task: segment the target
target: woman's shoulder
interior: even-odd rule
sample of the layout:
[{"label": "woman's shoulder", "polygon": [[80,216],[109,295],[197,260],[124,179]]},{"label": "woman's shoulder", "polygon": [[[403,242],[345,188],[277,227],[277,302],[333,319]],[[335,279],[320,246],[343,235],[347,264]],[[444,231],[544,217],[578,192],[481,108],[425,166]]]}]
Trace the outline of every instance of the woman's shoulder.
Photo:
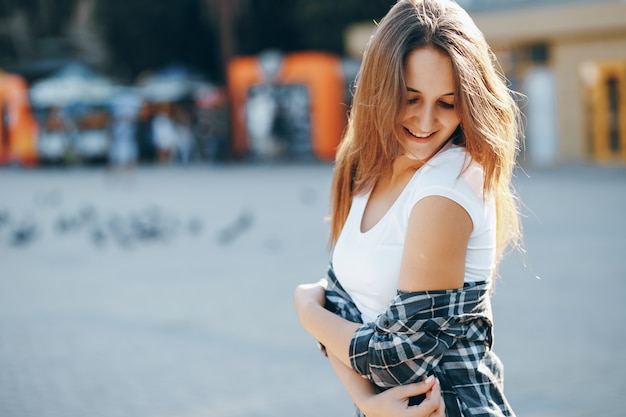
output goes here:
[{"label": "woman's shoulder", "polygon": [[435,183],[432,185],[449,186],[455,186],[462,178],[462,180],[482,189],[483,181],[483,167],[473,159],[464,147],[453,145],[443,149],[427,162],[420,170],[418,177],[418,181],[424,185],[424,182]]},{"label": "woman's shoulder", "polygon": [[484,182],[484,174],[482,166],[471,158],[465,148],[458,146],[449,146],[438,153],[418,171],[415,180],[412,184],[409,200],[410,208],[421,199],[430,196],[439,196],[448,198],[458,203],[468,211],[475,221],[485,207],[486,200],[484,196],[483,186]]}]

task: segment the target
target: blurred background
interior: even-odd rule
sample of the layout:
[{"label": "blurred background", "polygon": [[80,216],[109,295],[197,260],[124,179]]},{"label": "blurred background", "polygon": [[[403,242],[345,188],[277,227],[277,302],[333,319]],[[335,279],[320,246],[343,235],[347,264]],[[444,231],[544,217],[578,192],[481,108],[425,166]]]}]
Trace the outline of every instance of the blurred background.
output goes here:
[{"label": "blurred background", "polygon": [[[358,70],[361,54],[377,20],[387,11],[393,1],[253,1],[187,0],[174,2],[73,0],[4,0],[0,6],[0,135],[0,163],[24,165],[102,163],[117,165],[160,162],[179,163],[256,159],[266,160],[289,159],[331,161],[343,128],[351,97],[349,88]],[[513,89],[529,97],[524,103],[527,141],[521,160],[545,166],[564,161],[622,161],[626,160],[625,129],[624,32],[626,24],[623,1],[584,0],[461,0],[490,42]]]},{"label": "blurred background", "polygon": [[[298,283],[319,279],[328,261],[328,197],[335,149],[341,137],[362,52],[378,21],[393,4],[393,0],[177,0],[1,0],[0,5],[0,417],[84,416],[187,417],[352,415],[352,404],[313,341],[300,327],[292,307],[292,290]],[[486,36],[512,89],[521,92],[526,138],[515,179],[524,215],[525,251],[513,252],[503,263],[494,302],[497,352],[505,363],[507,394],[519,417],[622,416],[626,311],[621,296],[625,290],[626,182],[626,3],[622,0],[459,0]]]}]

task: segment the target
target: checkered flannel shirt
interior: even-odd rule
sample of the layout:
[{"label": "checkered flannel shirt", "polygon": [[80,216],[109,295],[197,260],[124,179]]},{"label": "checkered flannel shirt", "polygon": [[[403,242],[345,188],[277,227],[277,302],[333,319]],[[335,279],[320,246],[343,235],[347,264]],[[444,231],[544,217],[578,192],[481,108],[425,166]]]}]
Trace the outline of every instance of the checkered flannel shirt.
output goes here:
[{"label": "checkered flannel shirt", "polygon": [[[440,381],[448,417],[469,416],[515,416],[503,394],[502,365],[497,356],[491,351],[493,336],[489,291],[485,282],[477,283],[466,283],[463,288],[455,290],[417,292],[399,292],[386,311],[373,322],[363,324],[353,335],[349,350],[352,368],[368,379],[381,391],[396,386],[420,381],[426,375],[434,374]],[[326,292],[326,308],[347,320],[362,324],[361,314],[351,298],[338,281],[331,266],[328,271],[328,284]],[[362,415],[357,409],[357,415]]]}]

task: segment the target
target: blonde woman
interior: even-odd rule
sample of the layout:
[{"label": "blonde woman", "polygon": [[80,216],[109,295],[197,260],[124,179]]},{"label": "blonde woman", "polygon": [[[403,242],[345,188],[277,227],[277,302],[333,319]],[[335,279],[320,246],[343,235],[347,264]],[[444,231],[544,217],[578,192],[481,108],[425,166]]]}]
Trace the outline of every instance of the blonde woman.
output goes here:
[{"label": "blonde woman", "polygon": [[332,261],[327,278],[317,283],[300,285],[295,292],[296,309],[303,327],[318,340],[362,416],[514,416],[504,396],[501,363],[492,350],[492,321],[489,295],[496,276],[496,268],[506,248],[516,245],[519,235],[518,211],[510,183],[518,146],[518,109],[483,35],[465,11],[452,0],[399,0],[381,21],[366,50],[357,81],[348,128],[337,153],[331,196],[331,225]]}]

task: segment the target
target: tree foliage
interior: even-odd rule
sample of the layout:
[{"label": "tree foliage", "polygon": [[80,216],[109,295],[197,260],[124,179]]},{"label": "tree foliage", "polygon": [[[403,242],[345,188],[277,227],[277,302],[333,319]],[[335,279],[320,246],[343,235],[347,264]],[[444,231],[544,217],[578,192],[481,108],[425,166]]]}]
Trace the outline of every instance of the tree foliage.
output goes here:
[{"label": "tree foliage", "polygon": [[[142,72],[161,68],[167,65],[178,63],[196,68],[215,79],[223,77],[225,56],[255,54],[268,49],[276,49],[286,52],[301,50],[318,50],[344,54],[344,31],[352,23],[380,19],[396,0],[141,0],[0,0],[0,18],[8,19],[20,14],[27,17],[28,37],[35,40],[65,36],[79,5],[86,1],[96,5],[92,19],[96,33],[101,36],[108,54],[109,72],[124,78],[133,79]],[[20,55],[13,47],[15,37],[6,31],[0,38],[0,52],[3,56],[2,62]],[[226,55],[220,37],[225,33],[232,33]],[[226,7],[231,15],[227,22],[218,12]]]},{"label": "tree foliage", "polygon": [[71,16],[78,0],[2,0],[0,3],[0,17],[6,17],[10,16],[16,12],[24,12],[28,19],[28,25],[32,35],[36,37],[45,37],[60,36]]},{"label": "tree foliage", "polygon": [[144,71],[155,70],[170,64],[185,64],[209,72],[215,60],[216,41],[209,26],[203,16],[201,4],[198,0],[100,0],[98,7],[98,20],[110,52],[112,61],[118,71],[132,77]]},{"label": "tree foliage", "polygon": [[273,0],[271,1],[252,1],[248,12],[243,15],[239,22],[238,30],[239,52],[243,54],[253,54],[269,48],[276,48],[287,52],[290,51],[312,49],[326,51],[340,54],[344,53],[343,35],[345,30],[350,24],[366,21],[379,20],[388,10],[395,0]]},{"label": "tree foliage", "polygon": [[[97,5],[93,19],[109,53],[111,71],[133,78],[143,71],[157,69],[172,63],[180,63],[194,67],[214,78],[222,74],[220,61],[219,16],[211,16],[215,8],[208,7],[209,0],[95,0]],[[229,23],[232,29],[235,54],[255,54],[267,49],[278,49],[286,52],[311,49],[328,51],[343,54],[343,31],[350,23],[380,18],[395,0],[248,0],[241,2],[242,9]],[[26,16],[31,35],[36,39],[64,36],[78,5],[83,0],[0,0],[0,18],[6,18],[20,12]],[[10,40],[3,38],[3,53],[6,59],[16,54],[10,47]]]},{"label": "tree foliage", "polygon": [[[220,61],[219,31],[214,27],[218,22],[218,16],[210,16],[211,12],[201,0],[100,0],[98,17],[116,65],[133,74],[148,68],[155,68],[173,62],[189,64],[198,68],[216,79],[223,72],[218,68]],[[321,50],[340,54],[344,54],[343,33],[347,26],[356,22],[379,20],[387,11],[395,0],[250,0],[242,3],[242,10],[233,18],[234,54],[255,54],[267,49],[277,49],[287,52],[299,50]]]}]

